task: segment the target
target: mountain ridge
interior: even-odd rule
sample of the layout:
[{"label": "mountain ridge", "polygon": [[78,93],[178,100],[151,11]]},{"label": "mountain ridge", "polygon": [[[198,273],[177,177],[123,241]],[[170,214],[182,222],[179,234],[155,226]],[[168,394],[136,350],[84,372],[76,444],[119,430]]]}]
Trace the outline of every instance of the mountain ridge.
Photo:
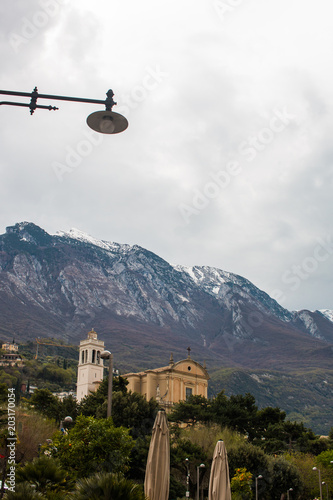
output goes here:
[{"label": "mountain ridge", "polygon": [[22,222],[6,228],[6,233],[0,236],[0,312],[3,319],[0,331],[3,337],[12,339],[13,333],[19,338],[25,339],[47,334],[78,342],[93,325],[103,338],[126,357],[122,342],[135,346],[144,366],[152,361],[151,349],[155,350],[156,363],[161,359],[166,348],[181,353],[190,343],[197,352],[198,359],[206,359],[211,366],[222,365],[255,368],[273,367],[292,370],[294,366],[329,366],[333,341],[333,322],[329,311],[287,311],[265,292],[259,289],[248,280],[236,274],[207,266],[190,267],[169,264],[166,260],[138,245],[123,244],[98,240],[79,230],[59,231],[53,236],[32,222]]}]

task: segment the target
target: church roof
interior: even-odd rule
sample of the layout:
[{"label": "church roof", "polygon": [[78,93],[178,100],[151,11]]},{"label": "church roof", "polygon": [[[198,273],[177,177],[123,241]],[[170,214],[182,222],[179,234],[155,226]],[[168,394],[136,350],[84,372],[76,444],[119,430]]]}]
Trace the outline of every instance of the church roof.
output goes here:
[{"label": "church roof", "polygon": [[169,363],[169,365],[163,367],[152,369],[148,369],[144,371],[134,373],[134,372],[124,374],[123,376],[126,377],[126,376],[135,375],[141,377],[147,374],[148,373],[160,373],[173,370],[177,370],[177,366],[185,362],[186,363],[192,363],[199,367],[201,369],[208,379],[210,378],[207,371],[205,367],[204,367],[199,363],[193,360],[193,359],[189,357],[186,359],[184,359],[174,363],[173,361]]}]

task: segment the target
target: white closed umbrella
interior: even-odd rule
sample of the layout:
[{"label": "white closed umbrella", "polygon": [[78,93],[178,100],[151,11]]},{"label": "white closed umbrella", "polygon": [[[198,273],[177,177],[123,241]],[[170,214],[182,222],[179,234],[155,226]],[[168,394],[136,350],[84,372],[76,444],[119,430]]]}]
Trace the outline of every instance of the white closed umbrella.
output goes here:
[{"label": "white closed umbrella", "polygon": [[211,468],[209,484],[209,491],[208,500],[231,500],[231,491],[229,473],[229,469],[227,453],[225,443],[220,439],[215,446]]},{"label": "white closed umbrella", "polygon": [[170,453],[169,430],[166,414],[164,410],[160,410],[156,417],[152,433],[147,462],[144,486],[145,495],[151,500],[168,500],[170,479]]}]

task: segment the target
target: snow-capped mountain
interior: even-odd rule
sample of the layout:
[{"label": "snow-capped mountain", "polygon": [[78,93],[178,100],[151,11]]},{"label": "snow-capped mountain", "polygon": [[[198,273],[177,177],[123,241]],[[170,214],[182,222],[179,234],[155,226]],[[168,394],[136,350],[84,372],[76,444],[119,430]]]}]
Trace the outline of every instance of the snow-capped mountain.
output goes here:
[{"label": "snow-capped mountain", "polygon": [[141,356],[143,360],[165,358],[165,351],[183,352],[189,344],[195,350],[197,359],[204,359],[213,364],[239,365],[251,367],[287,368],[293,366],[330,366],[333,355],[330,345],[333,341],[333,317],[331,311],[310,311],[290,312],[282,307],[266,293],[241,276],[215,268],[174,266],[142,247],[97,240],[76,229],[51,235],[32,223],[22,222],[6,229],[6,233],[0,236],[0,293],[1,333],[3,338],[29,339],[39,336],[54,336],[77,342],[93,326],[110,347],[117,350],[119,356],[132,355]]},{"label": "snow-capped mountain", "polygon": [[199,287],[215,297],[221,304],[230,309],[235,308],[236,304],[235,299],[235,293],[241,299],[251,303],[265,314],[269,313],[280,318],[282,321],[291,321],[294,315],[286,309],[281,306],[266,293],[262,291],[255,286],[248,280],[238,275],[215,268],[206,266],[196,266],[191,268],[183,266],[175,266],[179,270],[188,273],[197,285]]},{"label": "snow-capped mountain", "polygon": [[317,312],[321,313],[321,314],[332,322],[333,322],[333,310],[324,309],[320,310]]}]

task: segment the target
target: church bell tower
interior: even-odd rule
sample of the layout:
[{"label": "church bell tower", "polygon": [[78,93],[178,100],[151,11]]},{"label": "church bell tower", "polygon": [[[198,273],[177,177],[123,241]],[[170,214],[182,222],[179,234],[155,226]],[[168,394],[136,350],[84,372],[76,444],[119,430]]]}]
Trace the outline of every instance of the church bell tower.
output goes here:
[{"label": "church bell tower", "polygon": [[76,394],[77,402],[79,402],[91,392],[96,391],[100,383],[103,379],[103,361],[101,358],[101,354],[104,350],[104,341],[98,340],[96,332],[92,329],[88,334],[86,339],[80,341],[79,358],[77,381],[77,392]]}]

